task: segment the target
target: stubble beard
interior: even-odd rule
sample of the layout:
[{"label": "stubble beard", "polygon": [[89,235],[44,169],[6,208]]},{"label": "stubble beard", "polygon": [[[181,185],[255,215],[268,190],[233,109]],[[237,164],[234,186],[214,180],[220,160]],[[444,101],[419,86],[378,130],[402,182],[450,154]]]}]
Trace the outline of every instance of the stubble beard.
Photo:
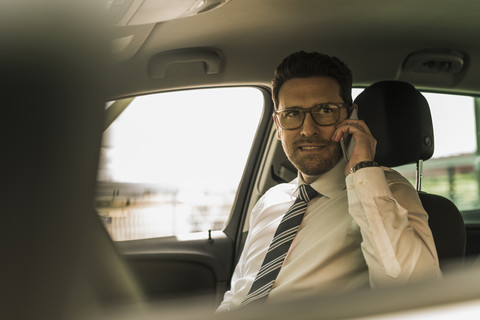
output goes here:
[{"label": "stubble beard", "polygon": [[296,144],[291,145],[289,150],[284,146],[284,150],[287,156],[290,161],[303,175],[310,176],[319,176],[327,172],[333,168],[338,162],[341,158],[342,154],[340,147],[338,143],[329,142],[329,147],[325,153],[312,155],[302,155],[298,149],[297,150]]}]

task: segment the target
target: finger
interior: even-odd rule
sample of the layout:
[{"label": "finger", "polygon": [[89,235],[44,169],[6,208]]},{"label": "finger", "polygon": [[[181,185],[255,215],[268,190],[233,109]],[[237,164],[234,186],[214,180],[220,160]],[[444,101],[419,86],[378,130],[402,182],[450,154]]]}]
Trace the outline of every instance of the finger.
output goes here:
[{"label": "finger", "polygon": [[354,134],[362,130],[354,126],[350,125],[343,125],[345,126],[338,127],[334,132],[332,136],[332,140],[336,142],[340,141],[340,140],[344,135],[349,134],[353,135]]},{"label": "finger", "polygon": [[364,121],[360,120],[352,120],[346,119],[336,125],[336,131],[341,131],[345,133],[353,134],[358,131],[370,133],[370,132]]},{"label": "finger", "polygon": [[366,123],[362,120],[349,119],[345,119],[336,125],[337,128],[344,126],[352,126],[358,128],[358,129],[367,133],[371,134],[370,130]]}]

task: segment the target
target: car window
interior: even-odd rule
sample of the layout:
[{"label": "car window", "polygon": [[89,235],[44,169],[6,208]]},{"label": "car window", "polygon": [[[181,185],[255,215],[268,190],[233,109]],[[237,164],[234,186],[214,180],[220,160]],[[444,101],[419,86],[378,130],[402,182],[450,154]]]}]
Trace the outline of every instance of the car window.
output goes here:
[{"label": "car window", "polygon": [[[424,163],[422,189],[427,192],[441,195],[452,200],[461,211],[473,210],[480,207],[479,198],[479,189],[477,175],[478,170],[475,168],[477,148],[474,100],[472,97],[429,93],[423,93],[429,103],[434,127],[435,149],[433,157]],[[415,166],[411,165],[398,168],[411,181],[415,181]]]},{"label": "car window", "polygon": [[[465,217],[470,211],[480,209],[479,169],[477,165],[478,159],[476,114],[475,109],[475,99],[469,96],[453,95],[423,92],[429,104],[433,120],[435,150],[432,158],[423,163],[423,173],[422,190],[431,193],[441,195],[453,201]],[[414,186],[416,183],[416,164],[394,168],[406,177]],[[354,95],[358,95],[362,90],[355,88]]]},{"label": "car window", "polygon": [[98,213],[111,236],[115,241],[157,237],[212,230],[221,230],[227,221],[263,109],[264,99],[262,92],[256,88],[240,87],[190,90],[137,96],[104,132],[95,202]]}]

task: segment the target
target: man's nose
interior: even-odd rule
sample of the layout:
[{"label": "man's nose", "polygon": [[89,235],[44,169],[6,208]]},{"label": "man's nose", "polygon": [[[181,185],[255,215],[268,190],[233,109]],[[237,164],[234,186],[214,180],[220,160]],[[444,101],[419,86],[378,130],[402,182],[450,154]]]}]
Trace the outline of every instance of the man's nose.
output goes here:
[{"label": "man's nose", "polygon": [[310,113],[305,113],[305,118],[303,124],[301,128],[301,134],[305,136],[313,136],[319,134],[319,127],[314,121]]}]

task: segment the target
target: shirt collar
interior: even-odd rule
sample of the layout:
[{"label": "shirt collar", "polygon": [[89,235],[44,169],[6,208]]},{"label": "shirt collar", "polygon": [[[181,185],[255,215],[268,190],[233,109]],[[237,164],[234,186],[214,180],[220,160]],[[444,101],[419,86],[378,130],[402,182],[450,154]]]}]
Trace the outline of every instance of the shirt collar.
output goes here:
[{"label": "shirt collar", "polygon": [[[311,184],[311,187],[322,195],[330,198],[334,196],[337,192],[346,188],[344,171],[345,163],[342,158],[332,169],[320,176],[316,181]],[[297,180],[297,187],[294,193],[296,195],[300,186],[305,183],[299,173]]]}]

